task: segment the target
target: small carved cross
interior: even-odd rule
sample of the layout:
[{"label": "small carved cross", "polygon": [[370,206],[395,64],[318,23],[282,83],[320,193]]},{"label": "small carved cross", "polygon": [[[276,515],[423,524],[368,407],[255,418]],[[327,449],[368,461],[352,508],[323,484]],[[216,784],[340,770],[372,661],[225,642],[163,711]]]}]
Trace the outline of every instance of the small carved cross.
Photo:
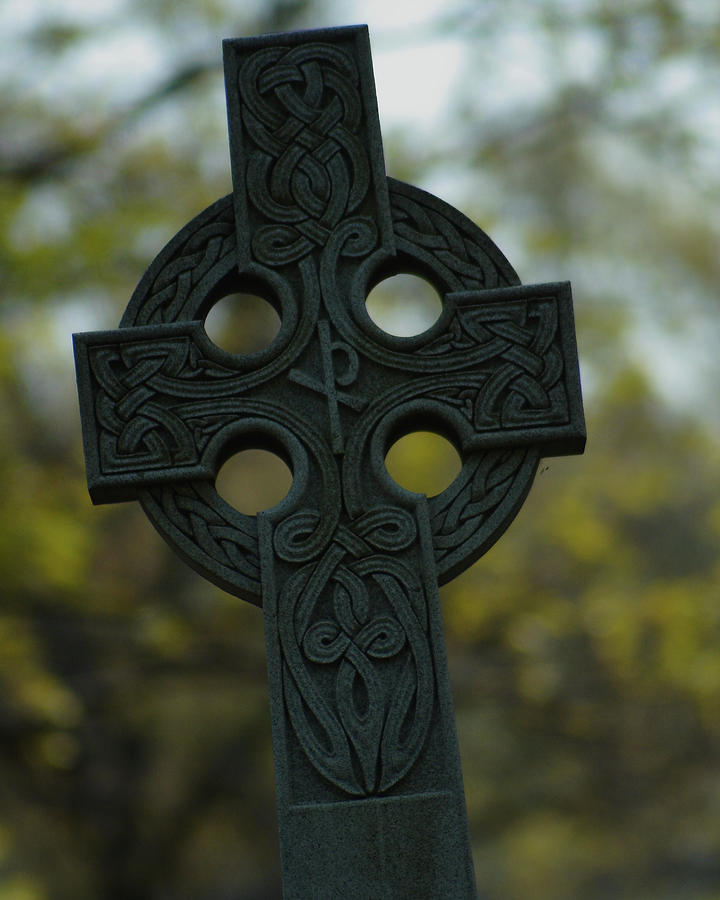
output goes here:
[{"label": "small carved cross", "polygon": [[[264,608],[284,887],[287,898],[471,898],[475,888],[437,588],[476,560],[509,525],[530,487],[541,456],[583,452],[585,437],[569,283],[524,286],[500,251],[476,225],[439,199],[385,176],[367,28],[354,27],[225,41],[225,71],[234,190],[187,224],[153,262],[134,294],[117,330],[74,335],[89,489],[94,503],[138,499],[156,528],[190,565],[216,584]],[[291,464],[293,487],[281,504],[254,517],[241,514],[222,501],[213,486],[220,466],[235,450],[255,446],[274,448]],[[462,455],[462,472],[445,491],[431,499],[399,488],[385,470],[384,455],[396,436],[420,428],[450,436]],[[367,316],[365,297],[379,280],[405,271],[426,277],[443,298],[443,313],[429,330],[410,339],[387,335]],[[213,303],[236,290],[258,294],[276,306],[283,324],[269,348],[244,356],[228,354],[210,342],[202,324]]]}]

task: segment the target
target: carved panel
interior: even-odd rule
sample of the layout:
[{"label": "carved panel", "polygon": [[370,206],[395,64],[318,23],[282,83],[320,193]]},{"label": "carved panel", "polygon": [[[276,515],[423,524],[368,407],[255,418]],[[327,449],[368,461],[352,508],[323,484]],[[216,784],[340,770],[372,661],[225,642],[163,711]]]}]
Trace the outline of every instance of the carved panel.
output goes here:
[{"label": "carved panel", "polygon": [[240,261],[245,264],[252,260],[273,268],[294,264],[325,246],[341,222],[368,229],[387,247],[392,235],[377,112],[371,75],[366,33],[351,29],[333,35],[333,41],[295,42],[291,34],[275,44],[259,41],[252,45],[226,40],[224,50],[237,217],[248,220],[248,227],[239,234]]},{"label": "carved panel", "polygon": [[[356,797],[386,792],[410,770],[423,747],[432,718],[436,691],[428,631],[427,599],[416,565],[403,558],[402,552],[415,543],[417,531],[411,515],[401,508],[377,507],[353,522],[340,526],[318,560],[309,561],[284,580],[277,602],[278,630],[282,654],[284,699],[296,736],[315,769],[336,787]],[[302,563],[309,555],[301,537],[312,526],[307,514],[298,513],[279,523],[274,534],[274,553],[285,562]]]}]

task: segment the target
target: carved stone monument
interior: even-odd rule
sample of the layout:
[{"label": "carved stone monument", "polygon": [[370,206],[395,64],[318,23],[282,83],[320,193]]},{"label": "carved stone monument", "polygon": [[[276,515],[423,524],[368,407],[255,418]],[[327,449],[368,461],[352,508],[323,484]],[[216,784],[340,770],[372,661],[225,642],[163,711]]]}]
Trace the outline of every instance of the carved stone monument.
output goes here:
[{"label": "carved stone monument", "polygon": [[[530,487],[541,456],[582,452],[585,438],[569,283],[521,286],[517,275],[491,240],[461,213],[420,189],[386,178],[366,27],[352,27],[225,41],[224,56],[234,191],[188,223],[155,259],[136,290],[117,330],[74,335],[89,490],[94,503],[138,499],[155,527],[188,563],[211,581],[264,608],[284,887],[287,898],[468,898],[476,896],[437,588],[477,559],[509,525]],[[271,447],[287,460],[293,472],[292,490],[279,505],[254,517],[241,514],[223,501],[213,486],[221,463],[242,447]],[[384,454],[397,436],[416,429],[437,431],[451,438],[463,457],[462,472],[444,492],[432,498],[407,492],[389,477]],[[387,335],[370,320],[364,301],[375,283],[398,272],[420,274],[443,298],[443,313],[428,331],[408,339]],[[210,342],[202,323],[214,303],[237,290],[261,295],[275,306],[283,324],[269,348],[243,356],[228,354]]]}]

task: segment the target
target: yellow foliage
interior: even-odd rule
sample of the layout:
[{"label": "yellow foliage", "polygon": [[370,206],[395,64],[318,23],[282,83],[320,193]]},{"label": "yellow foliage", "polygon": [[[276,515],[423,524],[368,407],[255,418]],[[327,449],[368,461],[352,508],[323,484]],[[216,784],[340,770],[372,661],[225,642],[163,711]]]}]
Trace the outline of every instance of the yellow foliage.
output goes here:
[{"label": "yellow foliage", "polygon": [[461,465],[458,453],[449,441],[437,434],[430,432],[412,432],[398,439],[389,450],[386,457],[386,467],[392,478],[407,490],[432,496],[439,494],[450,485],[459,472]]},{"label": "yellow foliage", "polygon": [[0,883],[0,900],[46,900],[49,896],[39,878],[27,875],[10,875]]},{"label": "yellow foliage", "polygon": [[0,682],[5,703],[22,715],[61,728],[72,728],[80,723],[83,713],[82,704],[66,684],[46,668],[43,651],[28,623],[15,616],[0,617]]}]

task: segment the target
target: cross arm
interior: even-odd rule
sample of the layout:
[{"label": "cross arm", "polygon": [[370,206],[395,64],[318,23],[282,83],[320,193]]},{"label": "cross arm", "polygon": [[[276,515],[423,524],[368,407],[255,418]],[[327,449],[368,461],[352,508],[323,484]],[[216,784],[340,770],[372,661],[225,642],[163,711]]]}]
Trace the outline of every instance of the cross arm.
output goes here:
[{"label": "cross arm", "polygon": [[458,366],[467,385],[447,391],[443,399],[462,410],[464,445],[467,451],[490,447],[537,445],[543,455],[553,456],[583,453],[586,438],[570,282],[560,282],[450,293],[445,297],[448,324],[439,338],[428,343],[421,352],[426,356],[437,356],[445,365]]},{"label": "cross arm", "polygon": [[227,428],[237,424],[240,413],[245,412],[245,426],[252,422],[253,406],[247,397],[258,376],[218,362],[217,355],[199,320],[77,334],[73,335],[89,493],[94,504],[135,499],[146,488],[171,482],[215,479],[227,442]]},{"label": "cross arm", "polygon": [[515,516],[529,491],[540,457],[582,453],[586,437],[574,327],[570,284],[557,283],[447,292],[442,317],[426,334],[411,339],[379,338],[387,345],[375,351],[376,343],[355,336],[364,353],[385,365],[374,370],[377,382],[386,386],[375,391],[377,400],[359,421],[344,464],[344,486],[348,508],[356,515],[363,510],[363,484],[358,474],[370,464],[389,490],[393,489],[384,462],[386,451],[397,437],[412,430],[440,430],[458,446],[463,463],[461,473],[444,492],[427,500],[439,582],[444,583],[464,570],[495,542]]}]

